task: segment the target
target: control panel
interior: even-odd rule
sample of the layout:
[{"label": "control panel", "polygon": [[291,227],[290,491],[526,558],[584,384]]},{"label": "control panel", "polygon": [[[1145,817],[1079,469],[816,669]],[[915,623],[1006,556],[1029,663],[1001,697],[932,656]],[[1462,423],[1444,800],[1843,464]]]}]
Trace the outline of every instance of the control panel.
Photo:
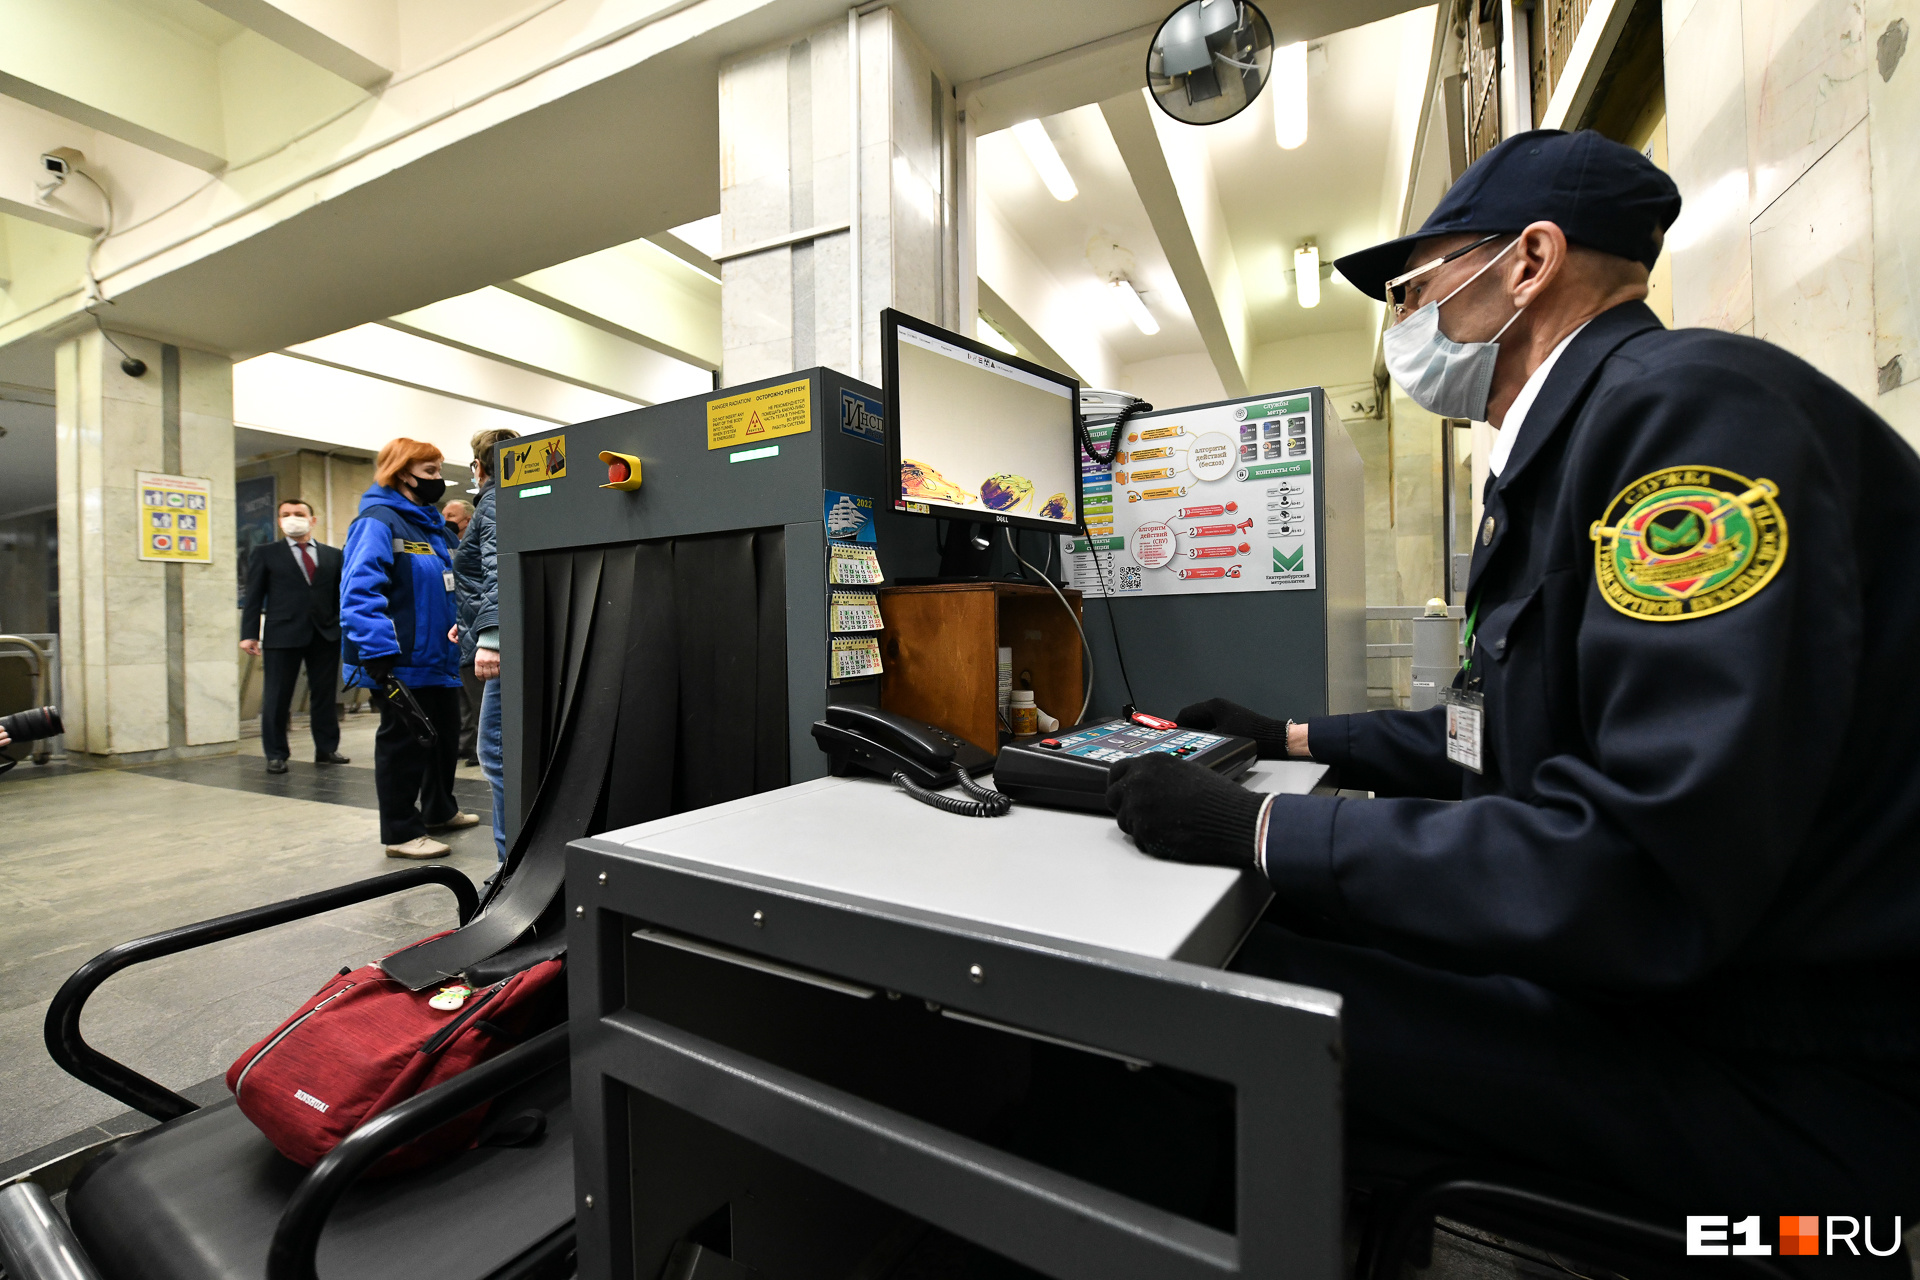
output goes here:
[{"label": "control panel", "polygon": [[995,788],[1020,802],[1106,812],[1105,794],[1109,768],[1119,761],[1157,753],[1191,761],[1236,779],[1257,760],[1257,745],[1250,739],[1191,730],[1142,713],[1128,719],[1119,719],[1028,742],[1010,743],[1001,749],[994,768]]}]

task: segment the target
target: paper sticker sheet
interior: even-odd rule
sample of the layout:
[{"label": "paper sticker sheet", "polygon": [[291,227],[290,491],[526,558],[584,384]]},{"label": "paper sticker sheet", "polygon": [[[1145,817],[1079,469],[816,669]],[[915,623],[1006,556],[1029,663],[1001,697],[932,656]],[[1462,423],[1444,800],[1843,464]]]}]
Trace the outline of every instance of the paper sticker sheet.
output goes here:
[{"label": "paper sticker sheet", "polygon": [[875,592],[870,591],[834,590],[830,598],[830,631],[835,632],[865,632],[882,630],[884,626]]},{"label": "paper sticker sheet", "polygon": [[842,543],[830,543],[828,549],[829,553],[828,580],[833,585],[871,585],[880,583],[883,579],[876,552],[872,547]]},{"label": "paper sticker sheet", "polygon": [[871,636],[837,636],[832,639],[831,654],[831,678],[838,680],[866,677],[881,674],[882,666],[878,638]]},{"label": "paper sticker sheet", "polygon": [[[1103,467],[1082,452],[1083,506],[1090,537],[1062,538],[1069,584],[1090,596],[1147,596],[1270,590],[1311,590],[1317,587],[1313,469],[1313,400],[1303,391],[1142,418],[1128,423],[1112,465]],[[1114,428],[1091,427],[1089,435],[1104,450]]]}]

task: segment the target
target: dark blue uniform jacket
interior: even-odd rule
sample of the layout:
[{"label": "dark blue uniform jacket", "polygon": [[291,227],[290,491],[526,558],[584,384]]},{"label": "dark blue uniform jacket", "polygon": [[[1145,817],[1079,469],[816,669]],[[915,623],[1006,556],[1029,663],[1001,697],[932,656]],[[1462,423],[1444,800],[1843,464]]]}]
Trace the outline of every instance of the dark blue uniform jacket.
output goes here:
[{"label": "dark blue uniform jacket", "polygon": [[[1736,1037],[1795,1047],[1920,1053],[1920,554],[1920,456],[1847,391],[1779,347],[1723,331],[1667,331],[1643,304],[1627,303],[1596,317],[1564,351],[1528,415],[1504,474],[1489,483],[1467,594],[1477,620],[1468,676],[1485,695],[1485,774],[1471,774],[1444,757],[1444,709],[1321,717],[1308,725],[1313,757],[1336,765],[1346,784],[1393,800],[1281,797],[1270,821],[1265,863],[1281,903],[1305,927],[1464,972],[1500,972],[1620,1000],[1667,1002],[1687,1019]],[[1686,488],[1741,489],[1731,476],[1775,487],[1773,541],[1766,544],[1766,499],[1747,504],[1763,518],[1711,526],[1734,507],[1710,499],[1696,524],[1675,506],[1657,533],[1669,549],[1692,538],[1722,572],[1746,562],[1749,578],[1720,593],[1723,607],[1658,621],[1609,602],[1600,529],[1622,529],[1638,495],[1658,503]]]}]

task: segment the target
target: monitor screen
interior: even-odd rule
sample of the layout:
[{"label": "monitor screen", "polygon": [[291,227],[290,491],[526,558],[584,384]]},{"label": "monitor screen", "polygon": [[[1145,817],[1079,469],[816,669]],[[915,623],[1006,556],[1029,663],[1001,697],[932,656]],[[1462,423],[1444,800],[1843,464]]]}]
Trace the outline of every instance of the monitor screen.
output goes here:
[{"label": "monitor screen", "polygon": [[898,471],[897,511],[1071,533],[1079,521],[1079,452],[1076,432],[1077,384],[1072,378],[995,351],[978,342],[890,310],[882,315],[890,446]]}]

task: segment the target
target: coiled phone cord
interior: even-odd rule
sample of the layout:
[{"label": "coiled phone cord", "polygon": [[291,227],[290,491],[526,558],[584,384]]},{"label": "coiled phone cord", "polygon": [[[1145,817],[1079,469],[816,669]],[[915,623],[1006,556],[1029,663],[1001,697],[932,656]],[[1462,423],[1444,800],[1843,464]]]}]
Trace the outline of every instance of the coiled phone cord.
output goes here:
[{"label": "coiled phone cord", "polygon": [[1012,798],[973,781],[965,769],[958,770],[960,787],[973,798],[968,799],[934,791],[918,784],[903,772],[895,771],[891,780],[917,801],[958,815],[987,818],[1005,816],[1014,804]]}]

